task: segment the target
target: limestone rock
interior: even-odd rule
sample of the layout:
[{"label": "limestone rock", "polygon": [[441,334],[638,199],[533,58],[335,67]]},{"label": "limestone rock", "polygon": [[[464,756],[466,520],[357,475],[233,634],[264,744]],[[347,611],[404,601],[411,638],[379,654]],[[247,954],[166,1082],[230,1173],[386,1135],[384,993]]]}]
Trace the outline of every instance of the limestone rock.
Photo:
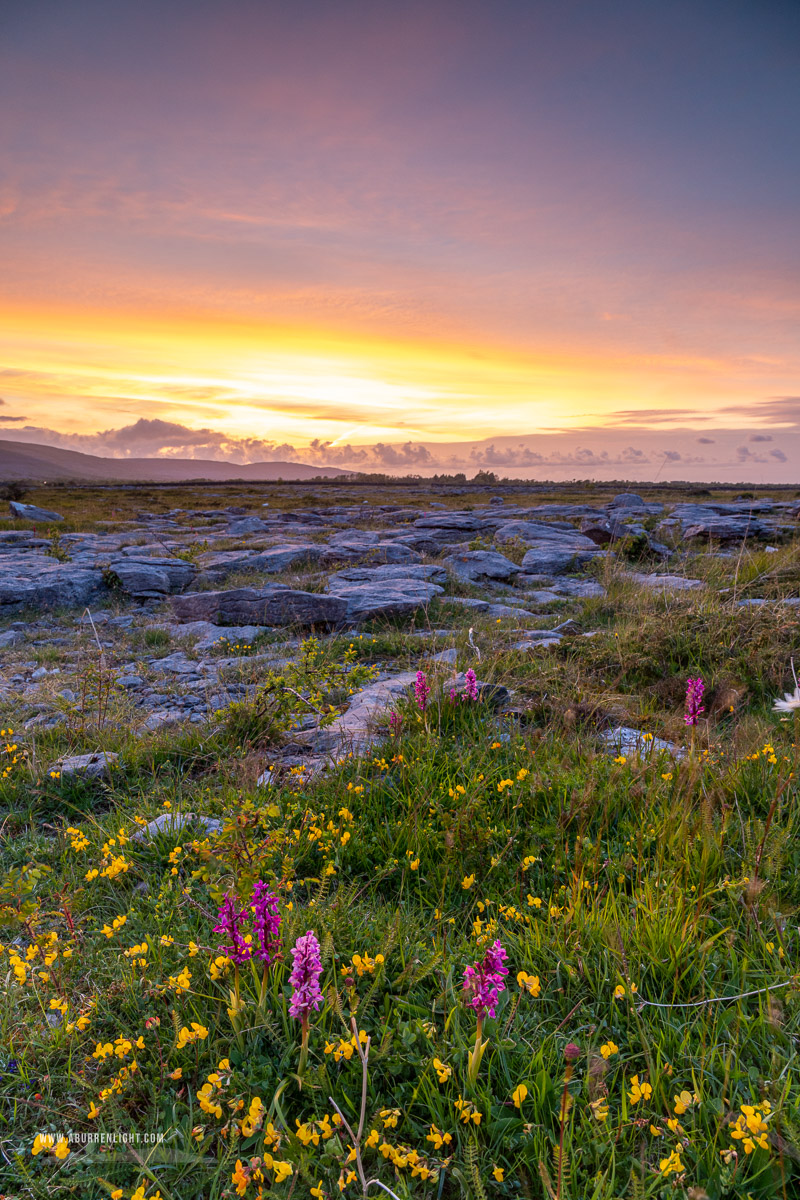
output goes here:
[{"label": "limestone rock", "polygon": [[140,843],[150,841],[159,834],[172,835],[182,832],[185,828],[195,825],[200,826],[206,835],[218,835],[222,828],[222,822],[218,819],[200,815],[190,812],[183,813],[173,812],[162,813],[132,834],[131,840]]},{"label": "limestone rock", "polygon": [[217,625],[257,624],[262,626],[313,625],[337,625],[347,616],[348,602],[340,597],[294,590],[276,583],[263,588],[242,588],[219,591],[189,593],[171,598],[173,611],[179,621],[209,621]]},{"label": "limestone rock", "polygon": [[495,551],[475,550],[451,555],[444,559],[444,565],[459,579],[470,581],[485,579],[507,580],[518,573],[520,568],[514,563],[503,555]]},{"label": "limestone rock", "polygon": [[60,772],[62,779],[77,776],[96,779],[104,778],[109,775],[111,766],[118,761],[118,754],[111,752],[100,751],[92,753],[67,757],[57,761],[54,769]]},{"label": "limestone rock", "polygon": [[38,522],[60,522],[64,519],[62,515],[50,510],[43,509],[31,504],[27,504],[17,501],[9,501],[9,507],[11,516],[16,519]]},{"label": "limestone rock", "polygon": [[567,548],[554,543],[542,542],[529,548],[522,561],[522,571],[529,574],[543,574],[555,576],[577,570],[592,561],[598,549],[591,543],[593,550]]}]

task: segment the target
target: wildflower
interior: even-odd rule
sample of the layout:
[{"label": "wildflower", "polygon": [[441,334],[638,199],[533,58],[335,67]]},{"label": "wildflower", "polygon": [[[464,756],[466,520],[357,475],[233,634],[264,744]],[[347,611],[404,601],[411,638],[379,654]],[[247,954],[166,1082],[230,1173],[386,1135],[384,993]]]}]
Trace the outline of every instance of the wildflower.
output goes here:
[{"label": "wildflower", "polygon": [[699,1097],[695,1094],[690,1093],[683,1089],[679,1094],[673,1097],[675,1114],[679,1116],[684,1114],[692,1105],[698,1101]]},{"label": "wildflower", "polygon": [[421,669],[417,671],[415,685],[415,694],[417,705],[422,713],[426,711],[431,689],[425,674]]},{"label": "wildflower", "polygon": [[382,1109],[379,1114],[383,1123],[384,1129],[389,1128],[396,1128],[402,1111],[398,1109]]},{"label": "wildflower", "polygon": [[241,1129],[243,1137],[249,1137],[263,1124],[264,1106],[259,1097],[254,1097],[250,1104],[247,1116],[242,1123]]},{"label": "wildflower", "polygon": [[470,667],[465,674],[465,686],[462,695],[465,699],[474,702],[478,700],[479,696],[477,680],[474,670]]},{"label": "wildflower", "polygon": [[281,920],[278,910],[278,899],[264,882],[260,880],[255,883],[252,899],[253,911],[253,925],[257,941],[254,955],[266,965],[274,961],[280,947],[279,933]]},{"label": "wildflower", "polygon": [[237,965],[244,963],[250,960],[253,948],[251,944],[245,937],[241,930],[242,923],[247,919],[248,913],[247,909],[237,910],[232,894],[227,892],[218,913],[218,923],[214,927],[214,932],[225,934],[229,940],[229,944],[219,946],[219,949]]},{"label": "wildflower", "polygon": [[522,1105],[528,1094],[527,1086],[524,1084],[519,1084],[512,1094],[512,1098],[514,1105],[517,1109],[521,1109]]},{"label": "wildflower", "polygon": [[183,1049],[186,1045],[199,1040],[204,1040],[208,1035],[208,1029],[195,1022],[191,1022],[191,1029],[185,1027],[181,1028],[177,1036],[176,1043],[176,1049]]},{"label": "wildflower", "polygon": [[791,692],[784,693],[784,700],[778,699],[773,703],[773,712],[790,713],[800,709],[800,685]]},{"label": "wildflower", "polygon": [[467,1125],[471,1119],[476,1126],[481,1123],[482,1115],[471,1102],[464,1100],[460,1095],[458,1100],[454,1101],[454,1106],[459,1113],[461,1120]]},{"label": "wildflower", "polygon": [[519,987],[533,997],[538,997],[541,991],[541,987],[539,977],[527,974],[525,971],[520,971],[517,976],[517,980]]},{"label": "wildflower", "polygon": [[241,1161],[237,1159],[236,1165],[232,1175],[232,1183],[236,1185],[236,1191],[239,1196],[245,1195],[249,1180],[249,1174]]},{"label": "wildflower", "polygon": [[608,1060],[612,1056],[619,1052],[619,1048],[617,1044],[610,1040],[600,1047],[600,1053],[604,1059]]},{"label": "wildflower", "polygon": [[493,1168],[492,1174],[497,1182],[502,1182],[504,1179],[504,1169],[500,1167],[495,1165]]},{"label": "wildflower", "polygon": [[436,1125],[432,1124],[429,1133],[425,1139],[431,1142],[435,1150],[439,1151],[444,1147],[449,1147],[452,1142],[452,1134],[439,1130]]},{"label": "wildflower", "polygon": [[483,960],[464,970],[463,990],[469,998],[467,1003],[474,1008],[480,1020],[487,1014],[491,1017],[495,1016],[499,993],[505,990],[504,977],[508,974],[508,970],[504,965],[507,955],[498,939],[486,950]]},{"label": "wildflower", "polygon": [[589,1106],[595,1119],[601,1123],[605,1122],[609,1114],[609,1107],[606,1097],[601,1097],[591,1102]]},{"label": "wildflower", "polygon": [[631,1104],[637,1104],[641,1099],[648,1100],[652,1094],[652,1086],[645,1081],[640,1084],[638,1074],[630,1078],[631,1089],[628,1094]]},{"label": "wildflower", "polygon": [[465,890],[469,890],[473,885],[475,881],[475,875],[473,874],[464,877],[462,881],[462,888]]},{"label": "wildflower", "polygon": [[659,1169],[666,1177],[673,1173],[678,1173],[686,1170],[680,1156],[682,1148],[679,1144],[674,1151],[670,1153],[670,1155],[659,1162]]},{"label": "wildflower", "polygon": [[389,718],[390,730],[393,736],[399,735],[400,729],[402,722],[402,718],[396,711],[392,711]]},{"label": "wildflower", "polygon": [[700,676],[693,680],[690,676],[687,680],[685,703],[685,711],[684,720],[687,725],[693,727],[697,725],[700,714],[705,711],[702,700],[705,689],[705,684]]},{"label": "wildflower", "polygon": [[439,1082],[443,1083],[447,1082],[452,1074],[452,1067],[442,1062],[437,1058],[433,1058],[433,1065],[435,1070],[436,1070]]},{"label": "wildflower", "polygon": [[293,993],[290,1005],[290,1015],[307,1022],[311,1010],[317,1011],[324,1000],[318,983],[322,973],[319,942],[311,930],[299,938],[291,952],[294,962],[290,977]]}]

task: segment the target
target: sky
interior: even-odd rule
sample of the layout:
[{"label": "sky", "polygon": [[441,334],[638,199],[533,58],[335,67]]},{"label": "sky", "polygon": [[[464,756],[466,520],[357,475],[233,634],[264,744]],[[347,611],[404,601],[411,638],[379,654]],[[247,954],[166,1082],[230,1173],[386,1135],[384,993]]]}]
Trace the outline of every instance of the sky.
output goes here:
[{"label": "sky", "polygon": [[0,436],[115,456],[174,455],[249,461],[279,459],[423,474],[485,467],[524,477],[800,481],[800,7],[792,0],[425,0],[291,0],[7,0],[0,9]]}]

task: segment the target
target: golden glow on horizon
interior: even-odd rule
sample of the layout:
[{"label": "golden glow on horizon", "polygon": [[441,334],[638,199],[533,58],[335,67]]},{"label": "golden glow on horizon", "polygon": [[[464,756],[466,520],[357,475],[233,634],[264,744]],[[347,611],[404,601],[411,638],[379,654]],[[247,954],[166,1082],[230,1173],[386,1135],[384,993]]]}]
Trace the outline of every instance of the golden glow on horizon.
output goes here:
[{"label": "golden glow on horizon", "polygon": [[6,376],[3,385],[7,412],[23,414],[27,423],[55,428],[64,433],[87,433],[124,426],[144,416],[232,434],[307,445],[315,438],[340,442],[409,441],[449,442],[616,424],[613,414],[626,410],[685,408],[687,395],[697,397],[696,412],[710,418],[703,427],[730,424],[730,416],[715,418],[714,409],[750,400],[761,363],[549,347],[534,355],[501,345],[462,345],[433,339],[390,340],[374,336],[337,334],[329,330],[195,318],[156,320],[152,315],[16,309],[0,315]]}]

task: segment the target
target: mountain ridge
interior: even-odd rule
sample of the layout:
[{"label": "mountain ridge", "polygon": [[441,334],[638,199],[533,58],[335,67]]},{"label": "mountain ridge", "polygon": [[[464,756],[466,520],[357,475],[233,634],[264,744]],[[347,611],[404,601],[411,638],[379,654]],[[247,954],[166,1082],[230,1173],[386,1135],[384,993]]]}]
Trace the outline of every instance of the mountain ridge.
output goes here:
[{"label": "mountain ridge", "polygon": [[109,458],[42,444],[0,439],[0,481],[25,480],[46,482],[65,481],[182,483],[192,481],[223,482],[233,480],[260,482],[283,480],[300,480],[348,475],[348,471],[332,467],[319,468],[305,464],[286,461],[266,461],[244,464],[208,459],[160,458]]}]

